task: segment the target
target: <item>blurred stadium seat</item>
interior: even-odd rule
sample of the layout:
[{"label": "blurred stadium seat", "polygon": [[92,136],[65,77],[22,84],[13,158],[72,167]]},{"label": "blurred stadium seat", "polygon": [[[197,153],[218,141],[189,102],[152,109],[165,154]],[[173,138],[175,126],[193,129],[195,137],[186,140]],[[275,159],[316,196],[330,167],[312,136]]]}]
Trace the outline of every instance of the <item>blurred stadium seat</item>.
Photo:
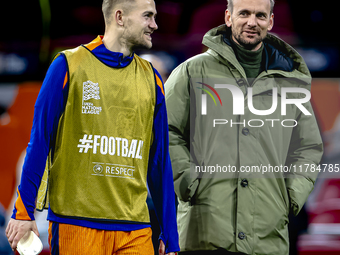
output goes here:
[{"label": "blurred stadium seat", "polygon": [[340,179],[324,179],[314,202],[310,203],[308,211],[309,215],[309,219],[308,234],[300,235],[298,243],[299,254],[303,255],[308,254],[310,255],[315,254],[340,254]]},{"label": "blurred stadium seat", "polygon": [[7,110],[7,112],[0,123],[0,138],[1,142],[0,151],[0,161],[2,165],[0,172],[0,201],[7,211],[9,207],[16,187],[16,168],[21,154],[26,148],[29,141],[30,134],[30,130],[32,126],[34,109],[34,104],[38,95],[41,86],[41,82],[28,82],[18,85],[18,92],[11,105]]}]

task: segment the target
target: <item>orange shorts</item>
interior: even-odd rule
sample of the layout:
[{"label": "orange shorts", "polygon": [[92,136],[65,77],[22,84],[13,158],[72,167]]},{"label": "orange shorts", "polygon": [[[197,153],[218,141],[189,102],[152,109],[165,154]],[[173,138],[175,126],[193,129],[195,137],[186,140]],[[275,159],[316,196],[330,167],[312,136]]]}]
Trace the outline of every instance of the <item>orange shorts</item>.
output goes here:
[{"label": "orange shorts", "polygon": [[130,232],[98,230],[89,228],[60,223],[50,222],[49,225],[49,238],[50,250],[52,255],[65,255],[63,254],[72,255],[88,254],[105,255],[113,255],[111,254],[120,255],[124,254],[135,255],[153,255],[154,251],[152,241],[152,232],[151,228],[147,228]]}]

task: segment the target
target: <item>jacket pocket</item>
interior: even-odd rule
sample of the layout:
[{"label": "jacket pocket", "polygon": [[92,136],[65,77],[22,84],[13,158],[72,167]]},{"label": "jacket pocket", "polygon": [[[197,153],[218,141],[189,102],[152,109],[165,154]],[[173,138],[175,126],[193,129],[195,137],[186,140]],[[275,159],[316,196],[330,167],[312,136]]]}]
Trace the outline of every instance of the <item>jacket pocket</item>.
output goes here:
[{"label": "jacket pocket", "polygon": [[188,197],[187,201],[188,201],[190,205],[194,205],[195,203],[195,195],[199,185],[199,179],[197,178],[189,185],[188,190]]}]

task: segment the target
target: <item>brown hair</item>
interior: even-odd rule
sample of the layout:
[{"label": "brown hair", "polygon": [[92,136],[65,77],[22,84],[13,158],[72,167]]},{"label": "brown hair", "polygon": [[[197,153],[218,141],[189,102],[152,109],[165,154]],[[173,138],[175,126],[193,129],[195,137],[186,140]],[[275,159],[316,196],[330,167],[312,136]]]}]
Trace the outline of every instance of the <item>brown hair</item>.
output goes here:
[{"label": "brown hair", "polygon": [[[233,10],[233,0],[227,0],[228,4],[228,9],[232,14]],[[274,7],[275,3],[275,2],[274,0],[270,0],[271,8],[270,12],[272,15]]]}]

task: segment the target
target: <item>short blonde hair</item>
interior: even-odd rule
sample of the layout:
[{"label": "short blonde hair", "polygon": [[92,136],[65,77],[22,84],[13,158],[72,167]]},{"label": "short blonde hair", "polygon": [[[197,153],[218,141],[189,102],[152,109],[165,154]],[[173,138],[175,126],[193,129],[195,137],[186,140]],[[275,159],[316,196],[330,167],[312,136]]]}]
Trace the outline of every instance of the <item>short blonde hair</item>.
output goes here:
[{"label": "short blonde hair", "polygon": [[103,0],[102,6],[102,10],[105,22],[105,23],[109,24],[111,20],[109,18],[112,14],[113,9],[119,4],[122,4],[125,10],[127,11],[132,8],[131,7],[135,0]]}]

